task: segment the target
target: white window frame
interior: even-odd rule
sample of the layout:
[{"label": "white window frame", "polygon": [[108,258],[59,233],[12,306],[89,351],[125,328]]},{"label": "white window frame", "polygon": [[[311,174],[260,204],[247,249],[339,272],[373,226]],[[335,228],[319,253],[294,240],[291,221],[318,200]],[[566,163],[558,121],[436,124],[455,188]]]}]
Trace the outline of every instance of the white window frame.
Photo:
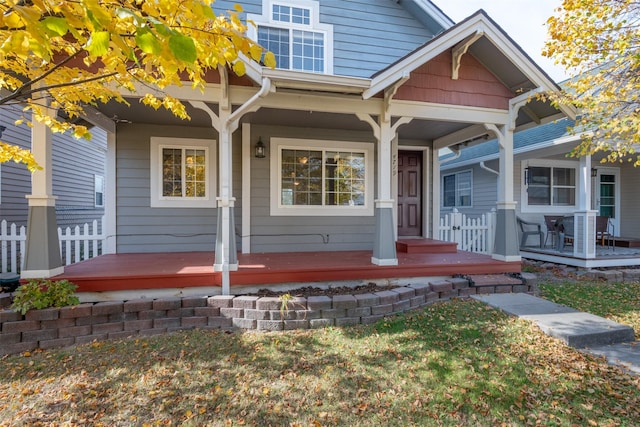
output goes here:
[{"label": "white window frame", "polygon": [[[473,185],[474,179],[473,172],[472,168],[455,172],[443,174],[441,184],[441,205],[443,209],[451,210],[455,208],[456,209],[467,209],[473,207],[474,197],[474,189]],[[458,176],[469,172],[470,178],[470,204],[462,206],[457,204],[459,196],[458,191]],[[445,178],[452,175],[456,177],[455,200],[456,205],[452,206],[445,206]]]},{"label": "white window frame", "polygon": [[[577,209],[579,185],[578,179],[579,175],[579,163],[570,161],[554,160],[545,159],[545,160],[536,159],[527,161],[522,163],[521,174],[521,211],[524,213],[549,213],[551,209],[554,214],[566,214],[572,213]],[[575,171],[574,200],[574,205],[553,205],[553,191],[554,187],[552,182],[551,188],[552,196],[550,205],[529,205],[528,200],[528,185],[526,181],[526,171],[528,167],[540,167],[553,169],[557,168],[574,169]],[[551,174],[553,179],[553,170]]]},{"label": "white window frame", "polygon": [[[373,216],[374,190],[373,172],[374,168],[374,144],[356,142],[300,139],[286,138],[270,138],[270,150],[272,154],[270,158],[270,177],[271,181],[270,192],[270,216]],[[281,201],[282,183],[281,175],[282,167],[282,149],[299,149],[325,151],[357,151],[365,154],[365,200],[364,205],[358,206],[323,206],[311,205],[307,206],[295,205],[282,205]]]},{"label": "white window frame", "polygon": [[[256,25],[249,25],[247,33],[248,37],[257,42],[258,40],[258,27],[262,25],[282,29],[287,29],[291,32],[293,30],[300,30],[324,34],[324,70],[321,74],[333,74],[333,51],[334,47],[333,34],[333,25],[320,23],[320,17],[319,2],[314,0],[263,0],[262,15],[252,14],[247,14],[247,19]],[[306,9],[310,10],[310,25],[292,23],[288,23],[274,20],[272,16],[273,5],[278,5]],[[310,72],[312,71],[293,70],[293,62],[290,54],[290,67],[282,70],[290,70],[300,72]]]},{"label": "white window frame", "polygon": [[[151,137],[150,142],[150,205],[154,208],[216,208],[216,140],[181,138],[159,137]],[[185,149],[192,148],[205,150],[206,162],[206,193],[205,197],[193,198],[195,197],[167,197],[162,195],[162,157],[161,153],[163,148],[174,148]]]},{"label": "white window frame", "polygon": [[[105,180],[103,175],[94,174],[94,206],[101,208],[105,206],[104,202],[105,200]],[[98,194],[101,194],[101,203],[98,202]]]}]

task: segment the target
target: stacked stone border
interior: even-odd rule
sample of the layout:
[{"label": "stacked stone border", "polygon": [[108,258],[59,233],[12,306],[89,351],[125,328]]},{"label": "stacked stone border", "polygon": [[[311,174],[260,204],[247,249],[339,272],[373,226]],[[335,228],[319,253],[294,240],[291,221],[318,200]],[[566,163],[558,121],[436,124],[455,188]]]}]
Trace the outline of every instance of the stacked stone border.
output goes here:
[{"label": "stacked stone border", "polygon": [[305,298],[292,298],[284,308],[279,297],[240,296],[180,297],[156,299],[143,299],[115,302],[86,303],[70,307],[30,310],[24,315],[9,309],[0,310],[0,355],[13,354],[40,349],[59,348],[96,341],[154,335],[195,328],[210,329],[237,329],[267,331],[280,331],[375,323],[385,317],[419,308],[435,302],[482,293],[535,292],[537,285],[535,275],[528,275],[519,285],[471,286],[468,280],[456,278],[403,286],[380,292],[354,295],[312,296]]}]

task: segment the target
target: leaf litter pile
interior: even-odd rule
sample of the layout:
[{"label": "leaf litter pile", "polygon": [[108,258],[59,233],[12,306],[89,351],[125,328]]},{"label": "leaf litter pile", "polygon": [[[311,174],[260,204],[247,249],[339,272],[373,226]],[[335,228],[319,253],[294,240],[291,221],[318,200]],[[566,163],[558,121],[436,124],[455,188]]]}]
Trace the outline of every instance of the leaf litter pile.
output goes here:
[{"label": "leaf litter pile", "polygon": [[0,359],[0,426],[132,426],[178,425],[183,426],[406,426],[473,425],[484,426],[573,426],[637,426],[640,419],[640,378],[628,375],[601,359],[578,352],[541,333],[536,327],[470,300],[455,300],[380,321],[375,325],[277,333],[227,333],[222,331],[194,330],[154,337],[94,343],[61,350],[26,353]]}]

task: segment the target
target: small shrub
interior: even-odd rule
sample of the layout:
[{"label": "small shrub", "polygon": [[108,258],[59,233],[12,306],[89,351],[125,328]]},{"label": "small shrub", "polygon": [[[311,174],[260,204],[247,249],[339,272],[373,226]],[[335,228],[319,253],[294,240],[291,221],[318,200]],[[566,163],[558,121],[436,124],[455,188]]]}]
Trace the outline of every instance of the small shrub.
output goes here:
[{"label": "small shrub", "polygon": [[14,294],[11,308],[23,314],[32,309],[40,309],[52,307],[61,307],[79,304],[79,298],[73,294],[78,287],[67,280],[56,281],[46,280],[32,280],[27,283],[19,286]]}]

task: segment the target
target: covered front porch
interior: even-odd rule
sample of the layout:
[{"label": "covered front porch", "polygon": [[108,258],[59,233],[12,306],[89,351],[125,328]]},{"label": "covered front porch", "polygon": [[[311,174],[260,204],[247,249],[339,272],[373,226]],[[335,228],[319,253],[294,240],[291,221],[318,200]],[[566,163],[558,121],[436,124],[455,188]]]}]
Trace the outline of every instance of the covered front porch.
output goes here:
[{"label": "covered front porch", "polygon": [[[491,274],[516,273],[521,271],[521,263],[494,260],[490,256],[462,251],[443,249],[431,246],[434,251],[430,253],[398,252],[398,266],[371,266],[371,251],[353,251],[238,254],[238,270],[229,273],[231,294],[244,294],[254,292],[267,286],[284,290],[304,286],[355,286],[372,282],[380,284],[395,284],[410,283],[418,278],[447,278],[459,274]],[[222,273],[214,271],[215,254],[211,252],[193,252],[171,253],[153,253],[108,254],[67,266],[64,273],[53,279],[66,279],[78,285],[78,291],[84,301],[96,301],[193,295],[214,295],[222,293]]]}]

